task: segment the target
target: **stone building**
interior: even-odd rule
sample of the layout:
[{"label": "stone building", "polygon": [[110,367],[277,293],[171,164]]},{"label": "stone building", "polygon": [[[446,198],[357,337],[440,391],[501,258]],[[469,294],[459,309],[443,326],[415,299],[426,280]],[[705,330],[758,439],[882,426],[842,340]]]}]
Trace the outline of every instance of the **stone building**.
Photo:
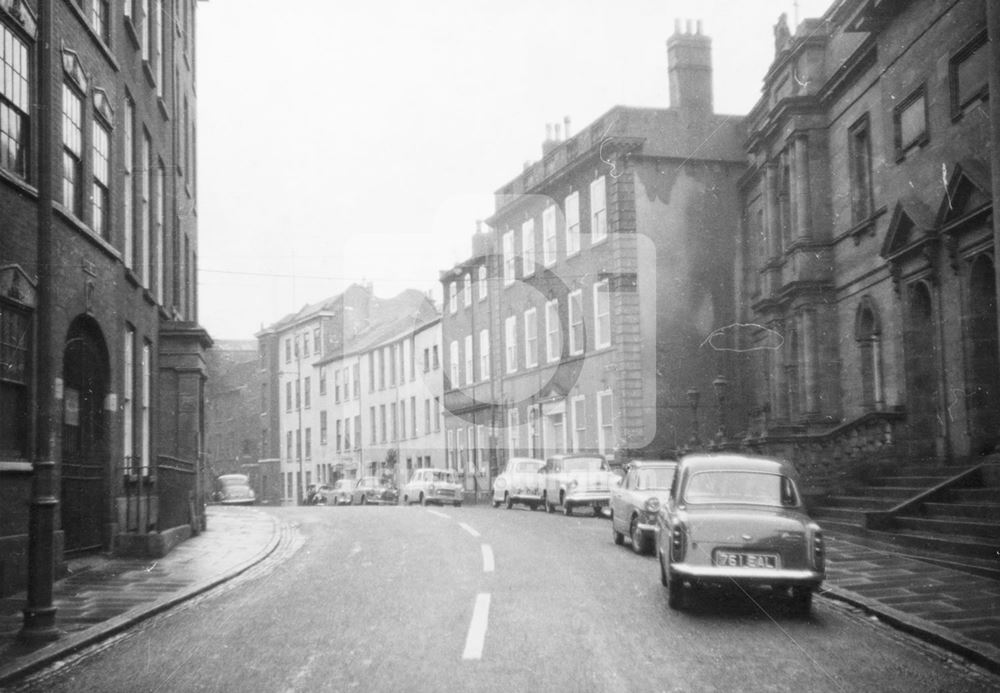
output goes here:
[{"label": "stone building", "polygon": [[0,340],[3,368],[0,378],[0,596],[29,586],[26,632],[51,633],[52,609],[38,603],[67,558],[90,551],[119,550],[159,556],[201,523],[196,482],[203,431],[204,351],[212,342],[197,321],[197,210],[194,0],[113,3],[4,0],[0,3],[0,210]]},{"label": "stone building", "polygon": [[[733,281],[739,246],[740,209],[736,182],[745,170],[742,118],[715,114],[712,106],[711,41],[696,25],[679,25],[667,44],[671,108],[615,107],[571,136],[569,122],[549,127],[541,157],[496,192],[496,210],[474,239],[473,257],[440,274],[444,294],[442,325],[445,366],[446,441],[451,465],[465,472],[468,491],[485,490],[508,455],[542,456],[561,451],[594,451],[614,458],[672,454],[692,442],[710,438],[716,421],[696,429],[689,392],[711,393],[713,380],[723,385],[733,379],[728,345],[736,312]],[[735,389],[722,395],[739,400],[743,393]]]},{"label": "stone building", "polygon": [[998,144],[991,134],[987,95],[990,60],[983,0],[891,2],[837,0],[821,19],[804,20],[792,35],[783,17],[775,27],[775,58],[764,79],[763,95],[747,119],[749,169],[739,184],[743,210],[743,269],[737,288],[742,321],[758,326],[743,333],[744,367],[755,400],[745,412],[746,442],[754,449],[790,456],[805,470],[812,490],[834,489],[845,475],[881,458],[961,462],[994,448],[1000,433],[1000,361],[997,332],[996,269],[990,152],[995,179]]}]

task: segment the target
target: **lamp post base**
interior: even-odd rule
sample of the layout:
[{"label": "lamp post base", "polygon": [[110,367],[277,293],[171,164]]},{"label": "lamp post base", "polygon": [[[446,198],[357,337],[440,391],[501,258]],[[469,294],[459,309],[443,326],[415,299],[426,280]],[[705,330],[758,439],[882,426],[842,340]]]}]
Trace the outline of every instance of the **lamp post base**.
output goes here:
[{"label": "lamp post base", "polygon": [[55,625],[56,607],[51,607],[29,609],[23,609],[24,618],[22,628],[18,635],[20,641],[30,643],[40,643],[53,641],[61,637],[62,633]]}]

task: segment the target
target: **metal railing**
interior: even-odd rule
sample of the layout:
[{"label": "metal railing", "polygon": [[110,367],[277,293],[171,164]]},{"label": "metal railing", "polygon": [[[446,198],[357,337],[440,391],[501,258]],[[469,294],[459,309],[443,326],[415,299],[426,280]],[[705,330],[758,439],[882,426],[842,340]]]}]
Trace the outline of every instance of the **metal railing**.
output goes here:
[{"label": "metal railing", "polygon": [[157,475],[159,502],[158,520],[157,524],[160,531],[195,522],[196,482],[197,467],[193,462],[160,454],[158,458]]},{"label": "metal railing", "polygon": [[156,480],[151,467],[143,467],[136,458],[125,456],[118,467],[118,475],[122,482],[123,507],[119,506],[119,516],[122,532],[143,534],[156,529],[155,516],[151,510],[155,491]]}]

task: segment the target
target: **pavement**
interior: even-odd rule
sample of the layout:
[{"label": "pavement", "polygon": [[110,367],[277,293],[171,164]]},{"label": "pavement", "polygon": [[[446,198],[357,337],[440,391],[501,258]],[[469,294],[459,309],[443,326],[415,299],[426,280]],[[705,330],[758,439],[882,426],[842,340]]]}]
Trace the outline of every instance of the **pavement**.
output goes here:
[{"label": "pavement", "polygon": [[[71,563],[72,572],[54,585],[57,626],[64,635],[52,642],[29,646],[18,639],[25,602],[24,592],[0,600],[0,688],[84,649],[244,573],[294,538],[292,528],[257,508],[224,508],[212,505],[208,510],[208,529],[177,546],[167,557],[151,560],[98,557]],[[827,577],[820,595],[852,604],[874,618],[958,654],[993,673],[1000,673],[1000,581],[945,567],[894,552],[890,547],[866,545],[856,538],[827,532]]]}]

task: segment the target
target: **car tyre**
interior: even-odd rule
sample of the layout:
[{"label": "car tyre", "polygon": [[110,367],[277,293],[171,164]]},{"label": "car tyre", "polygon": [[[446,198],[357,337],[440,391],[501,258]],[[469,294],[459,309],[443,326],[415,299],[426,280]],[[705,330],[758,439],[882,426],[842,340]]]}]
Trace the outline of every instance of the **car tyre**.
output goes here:
[{"label": "car tyre", "polygon": [[427,505],[427,500],[423,493],[421,493],[419,499],[419,503],[422,507]]},{"label": "car tyre", "polygon": [[505,506],[508,510],[512,509],[514,504],[512,498],[509,493],[505,493]]},{"label": "car tyre", "polygon": [[545,507],[547,513],[554,513],[555,509],[554,505],[548,501],[547,492],[543,497],[543,503]]},{"label": "car tyre", "polygon": [[636,553],[642,555],[647,552],[646,542],[641,529],[639,529],[638,515],[633,515],[630,524],[630,528],[629,532],[633,550]]},{"label": "car tyre", "polygon": [[614,522],[614,517],[612,512],[611,519],[611,528],[613,539],[615,545],[623,545],[624,541],[624,535],[616,529]]},{"label": "car tyre", "polygon": [[501,504],[501,501],[499,501],[494,498],[492,502],[492,505],[494,509],[499,508]]},{"label": "car tyre", "polygon": [[669,583],[666,569],[664,565],[662,553],[658,553],[658,560],[660,567],[660,579],[661,583],[664,587],[668,587]]},{"label": "car tyre", "polygon": [[458,501],[453,504],[455,508],[462,507],[462,501]]},{"label": "car tyre", "polygon": [[363,505],[367,505],[367,497],[364,495],[361,496],[360,504]]},{"label": "car tyre", "polygon": [[562,493],[560,496],[560,503],[562,506],[564,516],[572,516],[572,509],[566,501],[565,497]]},{"label": "car tyre", "polygon": [[678,610],[683,609],[684,595],[684,587],[683,582],[677,575],[670,575],[668,571],[666,575],[668,595],[668,605],[671,609]]},{"label": "car tyre", "polygon": [[811,610],[813,591],[808,588],[791,588],[790,606],[793,613],[800,616],[808,616]]}]

